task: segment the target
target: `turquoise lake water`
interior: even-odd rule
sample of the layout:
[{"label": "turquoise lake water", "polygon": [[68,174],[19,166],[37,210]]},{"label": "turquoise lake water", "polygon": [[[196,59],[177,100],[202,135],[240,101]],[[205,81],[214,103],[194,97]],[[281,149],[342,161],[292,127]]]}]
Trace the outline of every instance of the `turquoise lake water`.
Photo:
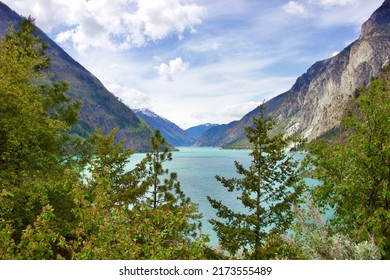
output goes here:
[{"label": "turquoise lake water", "polygon": [[[228,192],[214,177],[218,175],[228,178],[238,177],[233,161],[238,161],[246,167],[250,165],[251,159],[249,150],[226,150],[210,147],[179,147],[180,152],[172,152],[173,160],[164,165],[171,172],[176,172],[183,191],[193,202],[198,204],[199,210],[203,215],[203,222],[202,232],[210,236],[210,241],[209,245],[213,246],[218,243],[216,235],[207,219],[216,217],[215,211],[210,205],[206,197],[209,196],[217,200],[221,200],[228,206],[236,211],[240,211],[244,208],[236,198],[238,194]],[[146,156],[140,153],[131,156],[129,168],[133,166]],[[299,160],[305,156],[297,154],[295,157]]]}]

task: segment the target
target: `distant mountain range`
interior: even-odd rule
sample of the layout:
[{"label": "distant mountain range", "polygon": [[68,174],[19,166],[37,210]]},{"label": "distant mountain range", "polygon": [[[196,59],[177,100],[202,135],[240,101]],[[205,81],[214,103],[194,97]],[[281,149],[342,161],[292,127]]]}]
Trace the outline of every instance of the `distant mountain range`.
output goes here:
[{"label": "distant mountain range", "polygon": [[194,142],[193,146],[199,147],[200,146],[215,146],[220,147],[224,146],[220,143],[221,138],[221,134],[222,136],[226,130],[227,131],[233,127],[238,123],[238,121],[234,121],[228,124],[225,124],[214,126],[205,131],[198,139],[196,142]]},{"label": "distant mountain range", "polygon": [[142,119],[146,122],[155,130],[160,130],[162,136],[172,145],[177,147],[180,146],[190,146],[195,140],[191,135],[172,122],[160,116],[148,109],[135,109],[134,111],[136,115]]},{"label": "distant mountain range", "polygon": [[[338,130],[340,126],[340,119],[357,88],[366,84],[375,76],[379,74],[381,68],[389,64],[390,58],[390,0],[386,0],[363,25],[360,37],[337,55],[331,58],[317,62],[306,71],[288,91],[279,95],[265,103],[266,109],[265,114],[273,117],[278,124],[275,130],[289,134],[300,134],[310,141],[326,136]],[[248,147],[244,128],[252,125],[253,117],[258,116],[259,110],[255,109],[247,114],[240,120],[234,123],[213,128],[205,133],[196,143],[197,146],[217,146],[241,148]]]},{"label": "distant mountain range", "polygon": [[185,130],[187,133],[195,139],[199,139],[202,135],[203,133],[212,128],[216,126],[218,126],[218,124],[205,123],[207,124],[196,125],[198,126],[191,127]]},{"label": "distant mountain range", "polygon": [[[138,118],[131,109],[121,102],[111,93],[102,84],[95,76],[72,58],[42,31],[39,28],[36,33],[43,41],[49,45],[47,53],[51,58],[51,72],[54,72],[54,80],[64,80],[69,82],[69,89],[68,94],[72,99],[82,101],[82,106],[80,112],[80,120],[72,132],[82,136],[87,136],[94,132],[95,128],[102,128],[104,133],[107,133],[117,126],[118,128],[117,138],[124,141],[125,146],[136,151],[146,151],[150,150],[150,142],[152,131],[150,127],[143,121]],[[0,37],[4,35],[8,27],[8,23],[12,22],[16,28],[22,17],[0,1]]]}]

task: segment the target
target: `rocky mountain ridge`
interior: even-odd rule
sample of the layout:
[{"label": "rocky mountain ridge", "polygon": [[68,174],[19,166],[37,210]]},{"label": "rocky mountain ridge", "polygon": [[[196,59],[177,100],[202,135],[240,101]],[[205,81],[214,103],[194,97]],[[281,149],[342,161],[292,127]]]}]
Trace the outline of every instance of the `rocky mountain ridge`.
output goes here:
[{"label": "rocky mountain ridge", "polygon": [[[265,103],[267,115],[271,115],[278,124],[275,130],[290,134],[299,134],[303,136],[309,141],[319,138],[336,129],[340,126],[340,120],[348,102],[352,99],[357,88],[366,84],[375,76],[379,74],[381,68],[389,63],[390,57],[390,0],[386,0],[362,26],[360,37],[337,55],[331,58],[316,62],[301,76],[297,80],[290,90],[275,97]],[[233,126],[220,129],[218,135],[214,135],[213,142],[208,138],[198,141],[198,146],[246,147],[244,128],[252,124],[252,118],[258,115],[258,108],[247,114]]]}]

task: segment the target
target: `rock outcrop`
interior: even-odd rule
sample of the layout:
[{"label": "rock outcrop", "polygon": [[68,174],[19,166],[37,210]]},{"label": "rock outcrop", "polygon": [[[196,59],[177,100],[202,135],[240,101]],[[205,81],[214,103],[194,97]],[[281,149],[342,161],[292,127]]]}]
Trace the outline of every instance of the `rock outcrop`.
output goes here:
[{"label": "rock outcrop", "polygon": [[[337,55],[331,58],[317,62],[308,69],[306,73],[299,77],[290,90],[266,102],[266,114],[271,115],[278,124],[276,130],[289,134],[299,134],[303,136],[309,141],[320,137],[339,127],[341,118],[348,103],[354,95],[357,88],[366,84],[375,76],[379,74],[381,68],[389,63],[390,57],[390,0],[386,0],[363,25],[360,37]],[[252,122],[252,117],[258,114],[257,108],[242,118],[235,126],[223,132],[215,146],[230,146],[236,144],[245,139],[244,127],[250,126]]]}]

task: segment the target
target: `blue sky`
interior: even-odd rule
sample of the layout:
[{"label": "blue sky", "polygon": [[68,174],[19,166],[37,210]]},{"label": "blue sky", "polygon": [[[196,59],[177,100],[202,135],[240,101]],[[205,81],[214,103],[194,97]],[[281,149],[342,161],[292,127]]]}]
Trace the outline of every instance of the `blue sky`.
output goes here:
[{"label": "blue sky", "polygon": [[382,0],[222,0],[13,0],[1,0],[20,14],[35,16],[37,25],[78,61],[102,81],[105,86],[131,108],[147,108],[185,128],[203,123],[226,123],[239,119],[262,102],[288,90],[299,76],[303,74],[314,62],[331,57],[358,38],[361,25],[384,1]]}]

